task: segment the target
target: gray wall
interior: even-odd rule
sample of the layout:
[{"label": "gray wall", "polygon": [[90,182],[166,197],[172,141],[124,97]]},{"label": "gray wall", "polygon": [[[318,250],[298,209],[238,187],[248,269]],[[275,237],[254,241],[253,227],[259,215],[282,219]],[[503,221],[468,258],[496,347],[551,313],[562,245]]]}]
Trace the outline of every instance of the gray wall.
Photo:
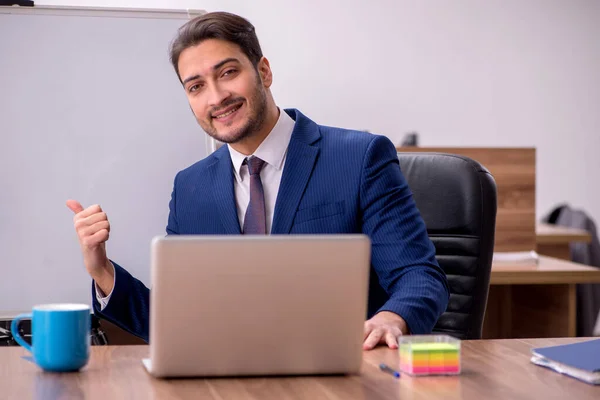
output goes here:
[{"label": "gray wall", "polygon": [[535,146],[538,150],[538,216],[558,202],[566,201],[591,212],[600,223],[600,187],[593,179],[600,171],[600,87],[600,0],[372,0],[309,0],[297,2],[266,0],[42,0],[35,3],[146,7],[202,8],[208,11],[224,10],[239,13],[252,21],[274,70],[274,95],[280,105],[297,107],[320,123],[365,129],[385,134],[397,143],[407,131],[415,130],[421,133],[423,146]]},{"label": "gray wall", "polygon": [[[38,0],[35,4],[183,8],[233,11],[252,20],[274,72],[274,94],[279,106],[298,108],[319,123],[369,130],[387,135],[397,143],[407,131],[419,130],[424,146],[535,146],[538,150],[537,216],[563,200],[585,209],[600,221],[600,186],[594,182],[600,171],[600,40],[600,2],[595,0],[456,0],[452,1],[394,0],[308,0],[303,2],[226,0]],[[10,164],[4,160],[7,150],[1,146],[2,187],[9,189],[0,193],[2,254],[9,254],[2,264],[14,285],[8,290],[4,278],[0,288],[0,309],[42,301],[85,300],[88,288],[85,274],[74,254],[78,254],[69,214],[63,203],[66,197],[77,197],[87,204],[100,203],[108,210],[113,226],[109,249],[112,255],[146,280],[148,237],[163,232],[172,179],[176,170],[203,156],[203,135],[195,125],[165,58],[166,40],[174,30],[174,24],[148,35],[140,49],[130,54],[123,43],[119,56],[128,61],[119,67],[102,67],[116,80],[108,82],[103,74],[92,77],[85,71],[61,68],[52,46],[30,47],[42,40],[62,41],[73,51],[85,48],[89,68],[96,67],[93,50],[69,33],[40,30],[30,45],[12,49],[24,57],[18,68],[27,68],[29,80],[10,81],[2,73],[0,85],[33,107],[17,111],[20,137]],[[60,166],[46,162],[49,148],[62,160]],[[17,65],[0,57],[2,72]],[[33,258],[43,245],[44,260]],[[29,278],[36,282],[23,288]]]}]

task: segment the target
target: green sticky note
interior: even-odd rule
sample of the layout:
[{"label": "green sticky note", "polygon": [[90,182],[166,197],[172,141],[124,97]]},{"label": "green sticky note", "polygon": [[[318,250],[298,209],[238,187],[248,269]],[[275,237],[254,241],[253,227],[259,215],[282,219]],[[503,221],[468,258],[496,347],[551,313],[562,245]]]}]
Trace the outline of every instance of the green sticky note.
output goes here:
[{"label": "green sticky note", "polygon": [[409,348],[413,351],[422,352],[458,352],[458,347],[450,343],[412,343]]}]

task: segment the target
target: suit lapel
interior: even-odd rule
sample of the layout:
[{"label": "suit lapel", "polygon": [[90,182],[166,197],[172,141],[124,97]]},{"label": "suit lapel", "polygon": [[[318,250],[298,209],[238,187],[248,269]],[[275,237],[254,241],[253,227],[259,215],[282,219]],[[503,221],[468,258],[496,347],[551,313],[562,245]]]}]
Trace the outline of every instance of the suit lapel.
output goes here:
[{"label": "suit lapel", "polygon": [[221,219],[225,234],[241,234],[235,201],[233,181],[234,178],[231,159],[228,151],[224,146],[220,149],[219,160],[210,166],[210,172],[212,175],[214,192],[213,193],[217,209]]},{"label": "suit lapel", "polygon": [[319,126],[296,110],[286,110],[296,122],[287,152],[286,160],[275,207],[271,234],[286,234],[290,232],[297,210],[313,170],[319,151],[319,147],[310,145],[320,138]]}]

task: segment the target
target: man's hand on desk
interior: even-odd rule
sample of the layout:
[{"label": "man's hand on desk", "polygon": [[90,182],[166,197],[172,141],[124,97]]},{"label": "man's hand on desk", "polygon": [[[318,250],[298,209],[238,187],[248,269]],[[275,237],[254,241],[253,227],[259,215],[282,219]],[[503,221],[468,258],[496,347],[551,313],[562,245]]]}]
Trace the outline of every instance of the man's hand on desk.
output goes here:
[{"label": "man's hand on desk", "polygon": [[84,210],[80,203],[74,200],[68,200],[66,203],[67,207],[75,213],[74,220],[74,226],[77,232],[84,259],[84,263],[89,274],[103,292],[107,294],[112,292],[114,280],[114,273],[113,268],[106,254],[105,243],[109,239],[110,225],[106,214],[99,205],[93,205]]},{"label": "man's hand on desk", "polygon": [[389,348],[394,349],[398,348],[397,337],[408,333],[408,327],[402,317],[394,313],[386,311],[382,311],[373,316],[371,319],[366,321],[364,325],[364,339],[363,350],[370,350],[379,344],[386,344]]}]

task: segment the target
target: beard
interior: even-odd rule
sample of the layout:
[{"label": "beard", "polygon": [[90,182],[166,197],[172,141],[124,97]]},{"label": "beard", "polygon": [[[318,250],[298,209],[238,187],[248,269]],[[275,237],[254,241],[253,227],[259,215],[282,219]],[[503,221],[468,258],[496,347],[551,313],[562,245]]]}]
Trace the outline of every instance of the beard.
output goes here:
[{"label": "beard", "polygon": [[255,89],[248,103],[245,98],[241,97],[229,99],[221,104],[218,108],[221,109],[237,104],[243,104],[245,102],[248,108],[247,113],[248,116],[246,121],[243,125],[236,129],[223,134],[218,132],[213,123],[213,119],[211,115],[214,115],[215,110],[211,111],[208,115],[207,121],[197,120],[205,132],[213,138],[221,142],[230,144],[239,142],[259,131],[263,125],[266,117],[267,101],[266,91],[262,88],[262,83],[258,74]]}]

